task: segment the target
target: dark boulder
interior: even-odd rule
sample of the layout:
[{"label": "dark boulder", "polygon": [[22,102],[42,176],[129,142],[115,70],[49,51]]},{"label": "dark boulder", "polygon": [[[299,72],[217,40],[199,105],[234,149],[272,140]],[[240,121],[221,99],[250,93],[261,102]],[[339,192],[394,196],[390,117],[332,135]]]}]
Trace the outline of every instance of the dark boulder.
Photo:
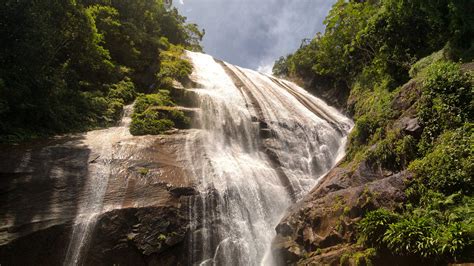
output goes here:
[{"label": "dark boulder", "polygon": [[277,227],[277,235],[272,246],[273,252],[283,265],[299,263],[317,265],[327,264],[338,265],[340,257],[348,250],[357,250],[356,244],[355,225],[365,213],[380,207],[391,209],[397,208],[399,203],[405,200],[404,190],[405,184],[404,180],[409,177],[409,173],[403,172],[394,174],[389,172],[380,171],[367,166],[365,162],[341,167],[337,167],[328,173],[316,187],[300,202],[293,206]]},{"label": "dark boulder", "polygon": [[179,255],[183,253],[185,238],[189,222],[186,218],[186,207],[179,209],[172,207],[151,207],[147,208],[135,208],[115,210],[101,215],[96,226],[84,263],[88,265],[174,265],[182,263],[183,257]]}]

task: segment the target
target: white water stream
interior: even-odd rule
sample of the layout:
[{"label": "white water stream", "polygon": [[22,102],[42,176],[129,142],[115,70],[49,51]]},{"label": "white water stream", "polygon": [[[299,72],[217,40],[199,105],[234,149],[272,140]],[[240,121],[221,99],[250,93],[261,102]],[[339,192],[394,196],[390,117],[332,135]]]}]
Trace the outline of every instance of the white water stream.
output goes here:
[{"label": "white water stream", "polygon": [[[197,87],[189,89],[195,93],[200,111],[194,122],[199,129],[190,130],[183,153],[200,194],[189,199],[189,217],[192,222],[188,242],[187,265],[273,265],[270,249],[271,242],[275,235],[275,227],[291,204],[300,199],[315,186],[319,178],[332,168],[343,155],[346,137],[353,125],[352,121],[293,83],[218,61],[207,55],[187,52],[194,67],[191,79]],[[86,250],[99,215],[107,210],[103,203],[110,176],[114,175],[112,161],[125,158],[123,152],[114,145],[131,137],[128,129],[132,107],[127,105],[122,123],[118,127],[88,132],[83,142],[92,152],[88,169],[87,188],[80,204],[64,265],[82,265],[82,254]]]},{"label": "white water stream", "polygon": [[202,111],[196,122],[202,128],[188,137],[186,153],[193,174],[198,181],[199,196],[191,201],[190,217],[193,221],[189,243],[189,264],[202,265],[249,265],[272,264],[269,248],[275,233],[275,227],[291,203],[299,199],[315,186],[319,178],[335,165],[344,154],[344,147],[347,134],[353,125],[350,120],[317,98],[311,95],[295,84],[221,62],[217,62],[210,56],[198,53],[187,52],[194,68],[191,78],[197,86],[192,89],[197,95],[199,105]]},{"label": "white water stream", "polygon": [[101,130],[91,131],[86,134],[83,144],[93,151],[90,156],[88,169],[89,175],[87,179],[87,189],[83,190],[89,194],[81,197],[84,201],[80,203],[80,207],[75,220],[72,234],[66,254],[64,266],[82,265],[81,260],[81,253],[84,252],[88,245],[99,215],[104,211],[103,200],[108,187],[109,178],[113,173],[114,170],[110,163],[115,159],[120,158],[121,154],[114,149],[114,145],[120,141],[131,137],[129,130],[129,125],[131,122],[131,114],[133,109],[133,105],[124,106],[124,112],[122,120],[118,126]]}]

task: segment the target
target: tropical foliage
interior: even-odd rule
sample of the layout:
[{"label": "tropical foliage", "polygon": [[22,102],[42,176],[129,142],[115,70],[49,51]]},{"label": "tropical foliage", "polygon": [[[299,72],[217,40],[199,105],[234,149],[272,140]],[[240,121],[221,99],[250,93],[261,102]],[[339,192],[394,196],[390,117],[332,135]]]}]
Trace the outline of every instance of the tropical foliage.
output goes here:
[{"label": "tropical foliage", "polygon": [[[474,242],[473,203],[472,193],[474,165],[473,148],[473,82],[472,67],[462,68],[463,62],[471,62],[474,56],[474,21],[472,17],[472,3],[466,0],[421,1],[375,0],[352,1],[338,0],[325,20],[326,30],[293,54],[281,58],[274,64],[274,74],[311,84],[312,88],[321,93],[333,90],[344,93],[332,94],[347,96],[342,100],[347,102],[345,109],[357,122],[349,138],[347,162],[365,162],[376,169],[394,172],[407,171],[414,176],[407,181],[407,202],[395,211],[382,209],[367,213],[358,228],[360,240],[368,248],[374,248],[377,252],[423,260],[430,263],[443,263],[455,261],[471,261]],[[400,125],[400,118],[416,117],[422,132],[408,134]]]},{"label": "tropical foliage", "polygon": [[185,128],[190,124],[190,119],[185,116],[183,112],[177,109],[169,94],[169,91],[161,90],[155,94],[142,95],[137,98],[134,108],[134,112],[132,116],[132,122],[130,126],[130,132],[134,135],[149,135],[147,134],[155,135],[164,133],[166,131],[176,127],[179,128]]},{"label": "tropical foliage", "polygon": [[161,0],[68,0],[60,1],[50,0],[38,1],[16,0],[5,0],[0,7],[0,34],[2,42],[0,53],[0,141],[16,141],[42,135],[90,129],[95,127],[112,125],[120,115],[123,104],[131,103],[135,95],[135,91],[148,93],[157,91],[163,75],[159,74],[169,63],[162,66],[162,54],[182,48],[200,50],[199,42],[203,36],[203,32],[199,31],[196,25],[185,23],[186,18],[178,14],[176,9],[166,10]]}]

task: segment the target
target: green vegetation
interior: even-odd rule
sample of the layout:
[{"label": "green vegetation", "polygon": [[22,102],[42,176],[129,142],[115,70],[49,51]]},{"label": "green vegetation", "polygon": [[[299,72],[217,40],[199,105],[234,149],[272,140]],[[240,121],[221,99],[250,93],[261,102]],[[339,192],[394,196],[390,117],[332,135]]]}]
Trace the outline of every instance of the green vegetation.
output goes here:
[{"label": "green vegetation", "polygon": [[192,70],[192,66],[187,60],[183,59],[183,55],[184,49],[180,46],[176,46],[171,44],[164,38],[163,43],[167,49],[160,54],[161,63],[161,67],[159,72],[157,73],[157,77],[160,82],[161,88],[166,89],[172,88],[173,80],[183,81],[191,74]]},{"label": "green vegetation", "polygon": [[170,43],[165,39],[162,39],[162,45],[167,49],[160,54],[161,67],[156,76],[159,81],[160,87],[165,89],[159,90],[157,94],[142,95],[137,98],[134,108],[130,130],[131,134],[136,135],[156,135],[161,134],[173,128],[187,128],[190,123],[190,119],[181,111],[175,108],[175,104],[171,99],[169,89],[173,89],[173,81],[184,81],[192,71],[192,67],[190,63],[183,58],[183,54],[184,50],[181,46],[177,46]]},{"label": "green vegetation", "polygon": [[342,89],[341,85],[347,84],[349,89],[363,72],[371,71],[375,75],[376,81],[381,81],[384,76],[389,78],[391,82],[398,81],[402,82],[408,78],[408,71],[413,63],[419,59],[439,50],[447,43],[455,57],[469,59],[474,56],[473,33],[473,22],[470,18],[469,1],[425,1],[419,0],[405,1],[387,0],[349,1],[339,0],[334,6],[325,21],[326,29],[325,34],[318,34],[311,43],[292,54],[277,61],[274,67],[274,73],[280,75],[309,77],[310,76],[321,76],[328,77]]},{"label": "green vegetation", "polygon": [[185,128],[190,124],[190,119],[184,115],[184,113],[176,108],[174,103],[169,96],[169,91],[162,90],[156,94],[142,95],[137,98],[134,108],[134,112],[132,116],[132,122],[130,126],[130,132],[134,135],[145,135],[149,134],[154,135],[160,134],[175,127],[180,128]]},{"label": "green vegetation", "polygon": [[374,247],[379,251],[388,251],[397,256],[416,256],[430,262],[444,262],[456,260],[471,260],[469,252],[473,246],[472,236],[473,230],[472,212],[473,202],[472,197],[464,197],[459,194],[455,194],[448,197],[431,191],[429,197],[422,207],[407,206],[405,211],[400,215],[384,210],[378,210],[370,213],[360,222],[359,226],[361,237],[366,246]]},{"label": "green vegetation", "polygon": [[138,173],[142,176],[145,176],[149,174],[150,170],[147,168],[142,167],[138,169]]},{"label": "green vegetation", "polygon": [[[166,10],[161,0],[139,0],[135,1],[113,0],[84,0],[46,1],[5,0],[0,9],[0,31],[2,42],[0,53],[0,142],[15,142],[38,136],[84,130],[113,125],[119,119],[123,105],[131,103],[136,96],[136,92],[152,93],[157,91],[157,87],[167,82],[166,77],[182,76],[189,71],[189,67],[177,56],[182,49],[200,50],[199,42],[203,36],[195,24],[185,24],[186,18],[179,15],[176,9]],[[170,71],[170,67],[177,64],[178,73]]]},{"label": "green vegetation", "polygon": [[363,251],[356,252],[344,253],[340,258],[339,265],[343,266],[346,265],[350,265],[363,266],[361,265],[369,266],[374,265],[372,261],[376,254],[375,250],[372,248],[370,248]]},{"label": "green vegetation", "polygon": [[390,225],[399,220],[399,215],[395,214],[390,211],[384,209],[380,209],[372,212],[369,212],[363,220],[359,224],[359,230],[361,234],[360,240],[365,244],[369,246],[382,246],[384,242],[383,238],[385,233],[388,229]]},{"label": "green vegetation", "polygon": [[418,115],[424,128],[421,144],[421,149],[424,153],[429,150],[436,139],[440,134],[446,130],[454,129],[459,127],[473,119],[474,115],[474,109],[472,99],[473,89],[472,85],[473,79],[472,75],[461,73],[459,64],[448,62],[438,62],[427,67],[427,74],[424,79],[422,101],[418,109]]},{"label": "green vegetation", "polygon": [[161,234],[158,236],[158,240],[161,241],[166,241],[167,237],[165,236],[167,235]]},{"label": "green vegetation", "polygon": [[366,154],[369,162],[377,163],[386,169],[396,170],[409,169],[414,175],[406,190],[408,201],[398,214],[383,210],[378,210],[367,214],[360,224],[360,234],[366,245],[374,247],[379,251],[388,251],[399,256],[414,256],[430,261],[441,262],[470,260],[468,251],[474,248],[473,182],[472,177],[474,170],[474,140],[472,118],[472,103],[472,87],[469,75],[463,74],[457,64],[442,62],[429,65],[423,78],[423,96],[418,103],[418,114],[424,126],[423,132],[419,139],[406,135],[394,135],[389,132],[385,138],[377,142],[377,147]]},{"label": "green vegetation", "polygon": [[349,264],[349,261],[351,257],[351,254],[347,253],[344,253],[340,258],[339,264],[340,266],[344,266]]},{"label": "green vegetation", "polygon": [[[474,132],[474,124],[470,123],[466,123],[463,127],[443,133],[439,138],[434,148],[425,156],[412,162],[408,168],[418,177],[417,181],[419,186],[430,188],[448,195],[460,192],[466,195],[471,195],[474,191],[474,184],[472,176],[474,168],[474,150],[473,148],[474,140],[473,136]],[[418,190],[424,190],[419,187]]]},{"label": "green vegetation", "polygon": [[[311,88],[321,93],[336,91],[330,95],[343,96],[342,102],[347,102],[345,109],[356,121],[355,128],[350,135],[346,161],[356,163],[365,162],[376,170],[407,171],[414,175],[407,182],[407,202],[396,211],[381,209],[367,213],[359,223],[358,231],[361,242],[366,248],[374,248],[376,253],[421,260],[430,263],[442,263],[458,261],[470,261],[474,259],[470,253],[474,247],[473,184],[472,175],[474,171],[473,142],[473,72],[461,70],[462,63],[472,61],[474,54],[474,22],[471,15],[472,5],[466,0],[457,1],[453,0],[431,1],[413,0],[407,1],[385,0],[350,1],[338,0],[326,19],[326,30],[293,54],[280,58],[274,65],[274,74],[300,81],[311,81]],[[420,132],[407,132],[401,122],[403,118],[417,118]],[[354,259],[350,253],[340,259],[342,264]]]}]

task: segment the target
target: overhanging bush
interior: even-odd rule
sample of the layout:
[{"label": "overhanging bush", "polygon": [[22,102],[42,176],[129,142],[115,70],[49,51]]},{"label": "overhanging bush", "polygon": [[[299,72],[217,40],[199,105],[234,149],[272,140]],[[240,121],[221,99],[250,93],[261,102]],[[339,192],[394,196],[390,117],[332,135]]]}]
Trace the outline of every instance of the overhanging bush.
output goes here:
[{"label": "overhanging bush", "polygon": [[184,128],[188,127],[190,120],[184,113],[176,108],[174,103],[171,99],[168,91],[161,90],[159,93],[139,96],[136,101],[134,108],[134,112],[132,116],[132,121],[130,127],[130,131],[132,135],[157,135],[162,133],[175,127],[180,128]]}]

